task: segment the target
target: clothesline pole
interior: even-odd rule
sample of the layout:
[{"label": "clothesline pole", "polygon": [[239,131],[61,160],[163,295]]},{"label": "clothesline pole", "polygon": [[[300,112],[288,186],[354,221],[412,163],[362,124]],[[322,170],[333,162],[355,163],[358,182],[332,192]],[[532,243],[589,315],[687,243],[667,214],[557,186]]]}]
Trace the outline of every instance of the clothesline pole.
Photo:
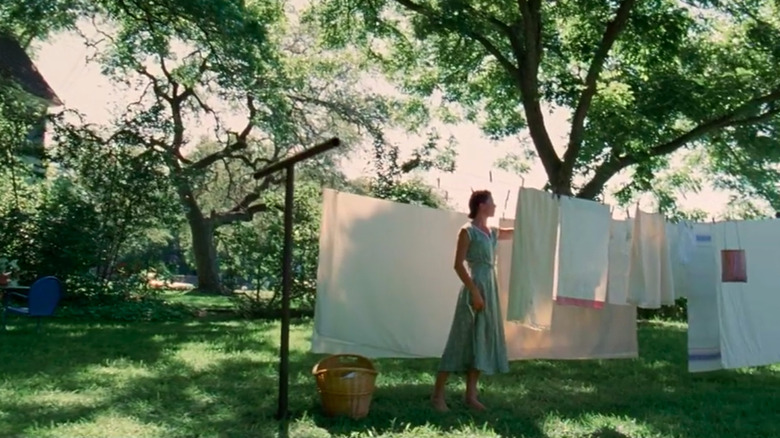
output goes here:
[{"label": "clothesline pole", "polygon": [[282,306],[280,344],[279,378],[278,395],[278,407],[276,415],[277,420],[284,420],[288,417],[289,387],[289,344],[291,291],[292,283],[292,257],[293,243],[292,239],[294,196],[294,165],[299,162],[326,152],[339,146],[341,141],[337,138],[332,139],[279,162],[271,165],[255,173],[253,178],[260,179],[282,170],[286,172],[285,179],[284,232],[284,239],[282,269]]},{"label": "clothesline pole", "polygon": [[292,246],[293,209],[294,203],[294,164],[289,164],[286,169],[284,216],[284,232],[282,278],[282,305],[280,351],[278,402],[277,419],[283,419],[287,417],[289,396],[289,340],[290,320],[291,282]]}]

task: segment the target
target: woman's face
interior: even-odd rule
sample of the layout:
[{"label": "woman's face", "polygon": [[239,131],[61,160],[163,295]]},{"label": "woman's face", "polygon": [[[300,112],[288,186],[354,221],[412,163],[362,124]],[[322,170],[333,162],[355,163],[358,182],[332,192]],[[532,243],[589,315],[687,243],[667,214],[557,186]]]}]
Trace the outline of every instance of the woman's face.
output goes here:
[{"label": "woman's face", "polygon": [[487,217],[493,217],[495,214],[496,206],[491,195],[485,202],[480,205],[480,209],[481,213]]}]

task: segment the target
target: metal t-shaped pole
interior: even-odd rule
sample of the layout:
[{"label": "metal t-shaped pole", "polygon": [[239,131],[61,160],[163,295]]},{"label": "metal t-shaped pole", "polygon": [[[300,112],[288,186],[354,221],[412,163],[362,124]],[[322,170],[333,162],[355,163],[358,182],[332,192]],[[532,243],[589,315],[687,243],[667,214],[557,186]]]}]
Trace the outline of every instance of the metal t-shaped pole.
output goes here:
[{"label": "metal t-shaped pole", "polygon": [[286,419],[288,415],[289,387],[289,344],[291,291],[292,283],[292,256],[293,244],[292,239],[294,196],[294,165],[299,162],[326,152],[339,146],[341,141],[337,138],[333,139],[315,146],[302,152],[265,168],[253,174],[255,179],[260,179],[282,170],[286,172],[285,183],[284,229],[283,263],[282,268],[282,307],[280,345],[279,380],[278,397],[278,409],[275,417],[280,420]]}]

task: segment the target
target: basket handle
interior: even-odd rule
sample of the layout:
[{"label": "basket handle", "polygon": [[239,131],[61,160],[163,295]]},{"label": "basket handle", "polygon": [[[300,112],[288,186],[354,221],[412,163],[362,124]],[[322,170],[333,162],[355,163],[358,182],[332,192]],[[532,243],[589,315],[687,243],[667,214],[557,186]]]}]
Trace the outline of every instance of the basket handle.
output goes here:
[{"label": "basket handle", "polygon": [[316,374],[321,367],[332,367],[335,365],[351,365],[355,367],[359,367],[366,368],[371,370],[375,369],[372,362],[368,359],[362,356],[355,354],[335,354],[327,357],[318,362],[313,368],[312,373]]}]

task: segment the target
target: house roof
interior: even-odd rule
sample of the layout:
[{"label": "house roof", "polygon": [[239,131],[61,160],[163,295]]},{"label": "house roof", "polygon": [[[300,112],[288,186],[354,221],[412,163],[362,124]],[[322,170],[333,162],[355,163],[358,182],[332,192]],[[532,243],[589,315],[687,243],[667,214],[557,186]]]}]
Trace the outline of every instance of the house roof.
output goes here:
[{"label": "house roof", "polygon": [[29,93],[46,101],[51,105],[56,106],[62,105],[62,102],[40,73],[37,68],[16,39],[6,34],[0,34],[0,72],[4,76],[9,77],[17,81],[22,88]]}]

